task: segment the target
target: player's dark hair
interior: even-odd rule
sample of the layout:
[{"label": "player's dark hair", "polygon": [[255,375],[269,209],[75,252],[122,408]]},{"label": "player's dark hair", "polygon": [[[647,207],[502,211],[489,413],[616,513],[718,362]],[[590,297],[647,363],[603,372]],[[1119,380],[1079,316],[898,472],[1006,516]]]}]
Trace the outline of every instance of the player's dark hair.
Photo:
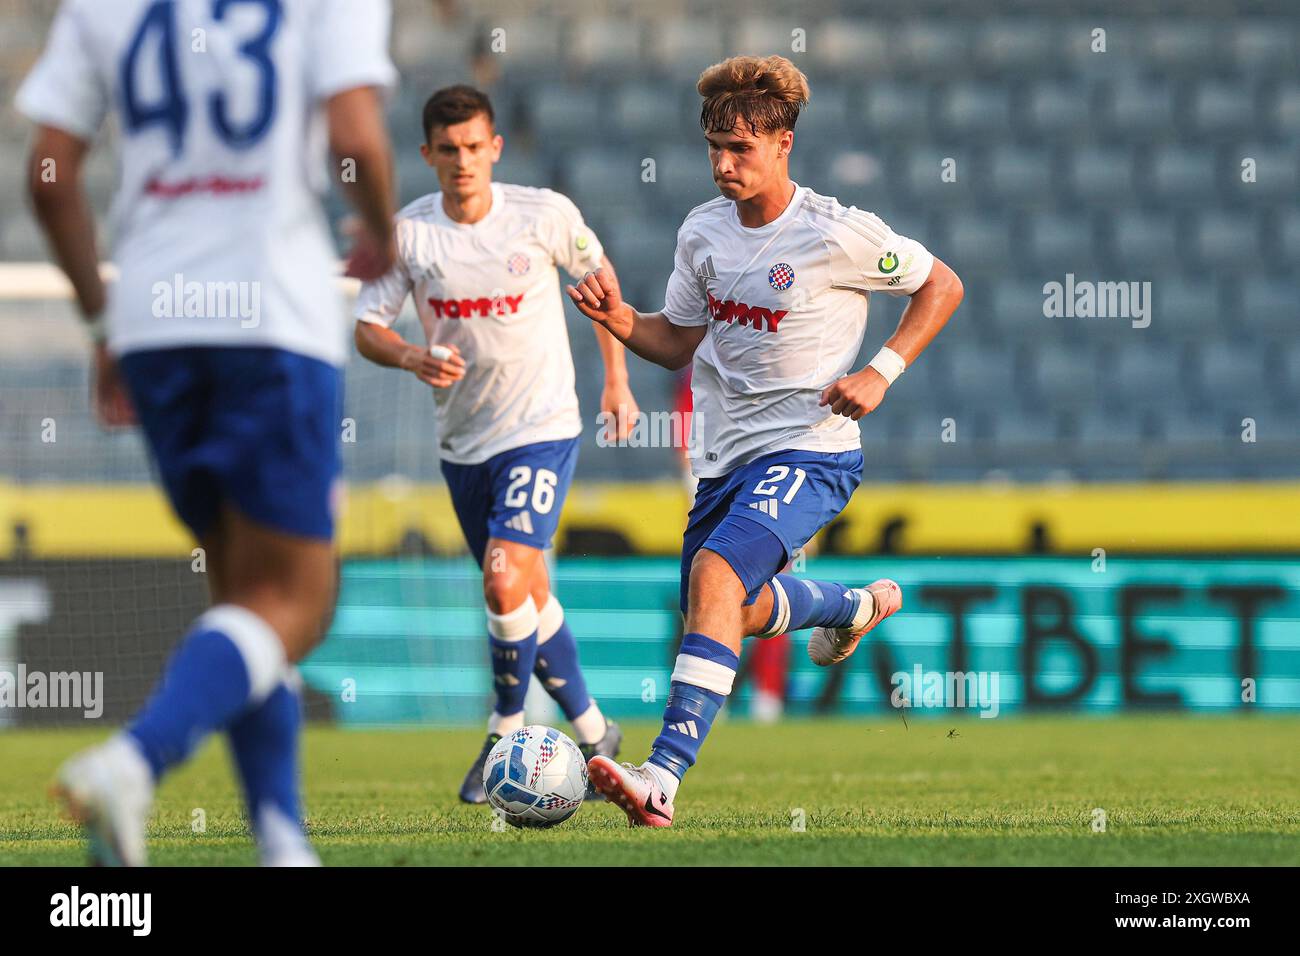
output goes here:
[{"label": "player's dark hair", "polygon": [[459,84],[437,90],[424,105],[422,118],[425,141],[429,141],[432,130],[436,127],[449,126],[464,122],[480,114],[486,115],[489,123],[494,125],[495,117],[491,102],[487,94],[469,85]]},{"label": "player's dark hair", "polygon": [[699,123],[705,132],[730,132],[742,121],[754,133],[769,133],[785,129],[793,130],[801,109],[807,104],[810,93],[806,77],[788,58],[773,55],[768,57],[736,56],[711,66],[700,75],[696,89],[704,99]]}]

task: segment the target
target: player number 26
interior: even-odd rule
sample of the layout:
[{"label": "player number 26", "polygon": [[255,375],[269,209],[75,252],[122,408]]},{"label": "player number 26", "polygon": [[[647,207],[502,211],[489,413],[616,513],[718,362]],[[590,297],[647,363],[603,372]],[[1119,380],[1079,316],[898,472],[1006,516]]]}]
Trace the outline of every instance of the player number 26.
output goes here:
[{"label": "player number 26", "polygon": [[[780,486],[790,474],[791,470],[788,466],[780,465],[775,465],[768,468],[765,478],[755,486],[753,493],[757,495],[773,496],[777,494]],[[790,503],[806,479],[806,472],[800,468],[793,468],[795,478],[781,500],[786,504]]]},{"label": "player number 26", "polygon": [[537,469],[535,481],[533,479],[533,470],[528,466],[516,466],[509,471],[510,483],[507,488],[503,505],[509,508],[526,507],[528,502],[527,488],[531,481],[533,486],[531,498],[532,510],[539,514],[549,513],[555,502],[555,489],[558,479],[555,473],[547,469]]}]

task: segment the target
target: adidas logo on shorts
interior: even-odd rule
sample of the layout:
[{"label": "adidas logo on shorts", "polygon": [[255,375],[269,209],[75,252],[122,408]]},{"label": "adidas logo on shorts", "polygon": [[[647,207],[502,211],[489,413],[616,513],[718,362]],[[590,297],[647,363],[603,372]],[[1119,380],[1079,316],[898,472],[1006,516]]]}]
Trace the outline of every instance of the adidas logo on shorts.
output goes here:
[{"label": "adidas logo on shorts", "polygon": [[778,517],[778,500],[773,498],[756,501],[749,503],[749,507],[764,513],[775,519]]},{"label": "adidas logo on shorts", "polygon": [[505,523],[505,527],[528,534],[533,534],[534,532],[530,514],[527,512],[519,512]]}]

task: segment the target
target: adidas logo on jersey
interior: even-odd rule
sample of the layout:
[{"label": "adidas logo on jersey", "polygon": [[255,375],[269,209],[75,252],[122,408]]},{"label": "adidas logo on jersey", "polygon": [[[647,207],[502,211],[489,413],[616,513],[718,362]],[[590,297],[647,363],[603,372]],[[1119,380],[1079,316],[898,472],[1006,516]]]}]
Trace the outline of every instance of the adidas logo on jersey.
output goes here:
[{"label": "adidas logo on jersey", "polygon": [[764,329],[768,332],[776,333],[781,320],[788,314],[788,310],[772,310],[762,307],[758,307],[728,300],[718,300],[712,294],[708,294],[708,307],[711,317],[716,321],[734,322],[743,325],[748,324],[755,329]]},{"label": "adidas logo on jersey", "polygon": [[767,498],[749,503],[749,507],[768,515],[774,519],[778,517],[778,501],[774,498]]},{"label": "adidas logo on jersey", "polygon": [[530,535],[534,533],[530,512],[523,511],[518,513],[507,521],[504,525],[508,528],[525,533]]},{"label": "adidas logo on jersey", "polygon": [[696,722],[692,720],[673,724],[670,724],[668,729],[690,737],[695,739],[699,739],[699,735]]},{"label": "adidas logo on jersey", "polygon": [[716,279],[717,277],[711,255],[710,255],[697,267],[696,274],[701,280]]}]

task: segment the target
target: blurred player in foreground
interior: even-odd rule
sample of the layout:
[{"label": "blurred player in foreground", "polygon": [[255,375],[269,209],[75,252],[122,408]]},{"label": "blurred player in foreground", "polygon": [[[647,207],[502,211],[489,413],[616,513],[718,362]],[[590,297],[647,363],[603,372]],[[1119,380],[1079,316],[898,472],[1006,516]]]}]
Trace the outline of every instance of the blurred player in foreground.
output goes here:
[{"label": "blurred player in foreground", "polygon": [[[691,458],[699,486],[683,541],[681,598],[687,631],[677,658],[663,724],[647,762],[639,767],[598,756],[588,762],[593,785],[625,810],[632,825],[671,826],[676,792],[732,687],[744,635],[765,637],[813,626],[808,655],[818,665],[833,665],[853,654],[862,636],[902,606],[901,589],[888,578],[855,588],[778,573],[801,546],[843,509],[861,479],[863,460],[857,419],[879,407],[890,384],[917,358],[960,304],[963,286],[954,273],[917,242],[897,235],[881,219],[792,183],[787,169],[796,118],[810,96],[805,76],[784,57],[735,57],[705,70],[697,83],[713,176],[723,196],[690,211],[680,230],[663,313],[644,315],[622,301],[617,283],[597,270],[567,290],[580,309],[642,357],[674,370],[694,360]],[[849,373],[865,332],[870,291],[912,296],[898,328],[867,367]]]},{"label": "blurred player in foreground", "polygon": [[[301,719],[295,663],[317,643],[335,598],[332,491],[339,472],[341,369],[347,346],[331,239],[320,201],[327,184],[326,146],[355,172],[345,187],[361,218],[350,268],[362,278],[382,274],[393,261],[391,159],[378,91],[397,77],[387,55],[390,8],[378,0],[281,0],[277,2],[154,3],[147,0],[64,0],[43,55],[18,93],[18,108],[37,124],[30,169],[30,193],[40,221],[95,336],[94,402],[102,422],[113,427],[140,422],[171,504],[205,550],[213,607],[194,622],[170,660],[152,698],[123,731],[63,765],[55,789],[87,831],[96,863],[138,865],[146,861],[145,828],[154,789],[165,772],[185,760],[209,732],[226,730],[245,791],[250,823],[266,865],[311,865],[318,862],[301,829],[297,748]],[[108,294],[100,279],[92,213],[78,182],[83,160],[109,111],[119,112],[121,187],[115,200],[117,282]]]},{"label": "blurred player in foreground", "polygon": [[[587,692],[573,635],[550,585],[544,552],[553,538],[576,463],[581,425],[557,266],[576,277],[599,266],[611,278],[614,270],[573,202],[551,190],[492,182],[492,169],[504,147],[488,96],[469,86],[456,86],[437,91],[424,107],[422,155],[436,173],[442,190],[408,204],[397,216],[398,261],[387,275],[364,285],[356,305],[356,345],[363,356],[380,365],[407,370],[432,388],[442,470],[468,547],[482,569],[496,701],[482,749],[465,776],[458,796],[467,803],[487,802],[481,775],[486,757],[498,740],[524,725],[524,699],[533,674],[563,710],[585,755],[616,756],[622,735]],[[601,410],[623,439],[638,409],[628,386],[623,347],[604,328],[595,327],[606,371]],[[412,295],[427,339],[424,346],[411,344],[391,327]]]}]

